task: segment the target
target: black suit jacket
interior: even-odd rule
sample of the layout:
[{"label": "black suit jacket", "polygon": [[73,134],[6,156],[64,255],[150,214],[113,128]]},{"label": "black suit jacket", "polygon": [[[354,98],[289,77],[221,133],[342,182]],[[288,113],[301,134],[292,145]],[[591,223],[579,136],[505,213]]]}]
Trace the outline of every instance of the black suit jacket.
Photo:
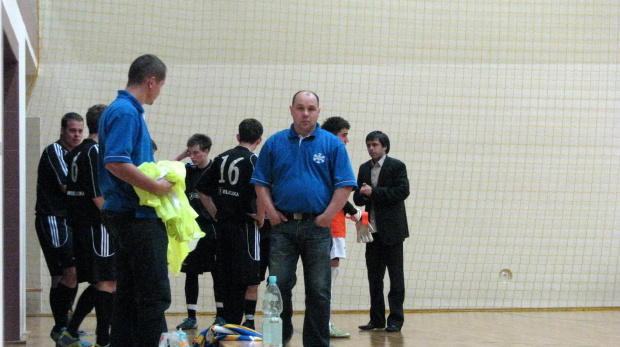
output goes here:
[{"label": "black suit jacket", "polygon": [[385,244],[394,244],[403,242],[405,238],[409,237],[408,225],[404,201],[410,194],[406,165],[399,160],[390,157],[386,157],[378,178],[377,186],[373,187],[371,196],[367,197],[359,192],[363,182],[371,186],[371,176],[372,160],[366,162],[360,166],[357,178],[357,182],[358,188],[355,190],[353,198],[356,205],[361,206],[365,206],[365,210],[370,213],[373,206],[375,210],[376,232],[380,234],[380,239]]}]

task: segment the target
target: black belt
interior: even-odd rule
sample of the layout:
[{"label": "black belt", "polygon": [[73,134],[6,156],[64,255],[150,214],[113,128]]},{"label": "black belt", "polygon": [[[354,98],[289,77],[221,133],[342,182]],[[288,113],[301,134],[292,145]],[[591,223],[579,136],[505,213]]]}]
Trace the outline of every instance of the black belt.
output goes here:
[{"label": "black belt", "polygon": [[280,211],[289,221],[293,220],[298,221],[314,221],[319,214],[317,213],[310,213],[294,212],[290,212]]}]

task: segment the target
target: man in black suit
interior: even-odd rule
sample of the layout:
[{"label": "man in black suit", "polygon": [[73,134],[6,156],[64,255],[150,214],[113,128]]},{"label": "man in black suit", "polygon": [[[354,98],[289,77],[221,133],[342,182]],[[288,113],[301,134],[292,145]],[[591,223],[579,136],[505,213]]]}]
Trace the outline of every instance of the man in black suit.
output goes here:
[{"label": "man in black suit", "polygon": [[[404,320],[403,306],[405,295],[405,288],[403,264],[403,241],[409,236],[407,219],[404,201],[409,195],[409,183],[405,164],[398,160],[387,156],[390,149],[389,137],[381,131],[373,131],[366,136],[367,151],[372,159],[360,166],[357,181],[358,187],[354,193],[354,203],[359,206],[366,206],[365,210],[369,213],[370,223],[376,232],[373,234],[374,242],[366,244],[366,250],[365,254],[371,300],[370,319],[369,324],[358,326],[362,330],[385,329],[386,332],[397,332],[401,330]],[[390,313],[387,318],[387,328],[385,316],[385,303],[383,293],[384,286],[383,282],[386,267],[389,273],[391,286],[388,295]]]}]

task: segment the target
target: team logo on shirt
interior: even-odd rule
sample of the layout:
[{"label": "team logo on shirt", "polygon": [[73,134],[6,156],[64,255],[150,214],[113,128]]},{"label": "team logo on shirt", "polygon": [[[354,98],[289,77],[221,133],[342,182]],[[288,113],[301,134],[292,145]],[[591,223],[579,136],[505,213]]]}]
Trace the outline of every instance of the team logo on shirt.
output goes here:
[{"label": "team logo on shirt", "polygon": [[219,195],[227,195],[237,197],[239,197],[239,192],[235,191],[233,191],[226,189],[220,187],[219,189],[218,187]]},{"label": "team logo on shirt", "polygon": [[313,161],[314,161],[318,164],[325,162],[325,157],[322,153],[318,153],[313,156]]}]

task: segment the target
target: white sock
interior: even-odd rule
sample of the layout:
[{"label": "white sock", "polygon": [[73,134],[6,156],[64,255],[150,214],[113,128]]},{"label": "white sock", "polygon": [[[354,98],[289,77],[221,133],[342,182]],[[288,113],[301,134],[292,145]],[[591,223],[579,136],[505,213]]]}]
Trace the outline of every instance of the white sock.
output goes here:
[{"label": "white sock", "polygon": [[332,292],[333,294],[333,289],[334,285],[339,273],[339,267],[331,267],[331,278]]},{"label": "white sock", "polygon": [[333,299],[333,290],[336,278],[338,277],[339,269],[339,267],[331,267],[331,286],[332,300],[330,300],[330,313],[331,311],[331,303]]}]

